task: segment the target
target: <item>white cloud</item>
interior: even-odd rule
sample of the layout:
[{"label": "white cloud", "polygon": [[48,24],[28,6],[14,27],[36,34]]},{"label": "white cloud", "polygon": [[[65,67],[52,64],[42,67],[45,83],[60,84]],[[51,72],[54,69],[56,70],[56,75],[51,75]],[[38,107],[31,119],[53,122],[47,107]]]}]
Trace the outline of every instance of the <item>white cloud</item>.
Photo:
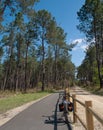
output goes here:
[{"label": "white cloud", "polygon": [[76,43],[77,44],[73,49],[73,51],[79,50],[83,50],[84,51],[88,48],[88,44],[86,44],[86,40],[84,39],[76,39],[71,42],[75,44]]},{"label": "white cloud", "polygon": [[76,39],[71,42],[74,43],[75,45],[75,43],[79,44],[83,42],[84,39]]},{"label": "white cloud", "polygon": [[88,45],[82,45],[81,48],[82,49],[85,51],[87,48],[88,50]]}]

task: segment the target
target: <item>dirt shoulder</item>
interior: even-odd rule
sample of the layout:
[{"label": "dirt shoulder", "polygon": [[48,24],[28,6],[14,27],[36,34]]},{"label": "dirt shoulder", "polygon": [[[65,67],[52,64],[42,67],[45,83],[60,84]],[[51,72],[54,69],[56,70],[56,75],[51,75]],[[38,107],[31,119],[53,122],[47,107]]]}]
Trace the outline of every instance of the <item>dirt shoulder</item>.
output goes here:
[{"label": "dirt shoulder", "polygon": [[[77,99],[82,102],[85,103],[85,101],[92,101],[92,107],[96,112],[97,114],[98,112],[99,117],[100,115],[103,120],[103,96],[100,96],[92,94],[91,93],[86,91],[81,88],[77,87],[75,87],[71,89],[71,94],[76,94],[76,99]],[[77,104],[77,111],[82,120],[86,123],[85,111],[84,107],[79,104]],[[102,125],[97,121],[98,120],[94,118],[94,130],[103,130],[103,125]],[[80,128],[80,126],[83,127],[79,124],[81,123],[76,124],[79,125]],[[81,128],[81,130],[84,130],[84,128]],[[79,128],[75,129],[73,130],[79,130],[77,129]]]}]

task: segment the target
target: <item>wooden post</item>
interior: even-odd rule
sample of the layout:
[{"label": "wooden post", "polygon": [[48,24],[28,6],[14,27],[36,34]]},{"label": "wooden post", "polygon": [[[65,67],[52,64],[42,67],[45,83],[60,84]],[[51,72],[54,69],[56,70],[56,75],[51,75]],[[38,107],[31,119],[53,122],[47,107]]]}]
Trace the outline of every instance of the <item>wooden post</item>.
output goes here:
[{"label": "wooden post", "polygon": [[69,94],[69,88],[67,87],[65,91],[66,93],[66,100],[69,101],[70,101]]},{"label": "wooden post", "polygon": [[68,94],[68,101],[70,101],[70,90],[68,86],[67,96]]},{"label": "wooden post", "polygon": [[86,111],[86,120],[87,126],[87,130],[94,130],[93,119],[92,113],[90,111],[89,113],[88,107],[92,107],[92,102],[90,101],[85,101]]},{"label": "wooden post", "polygon": [[77,116],[76,118],[75,114],[77,111],[76,101],[75,98],[76,100],[76,95],[72,95],[73,101],[74,110],[73,111],[73,122],[76,123],[77,121]]},{"label": "wooden post", "polygon": [[68,100],[70,103],[70,93],[68,93]]}]

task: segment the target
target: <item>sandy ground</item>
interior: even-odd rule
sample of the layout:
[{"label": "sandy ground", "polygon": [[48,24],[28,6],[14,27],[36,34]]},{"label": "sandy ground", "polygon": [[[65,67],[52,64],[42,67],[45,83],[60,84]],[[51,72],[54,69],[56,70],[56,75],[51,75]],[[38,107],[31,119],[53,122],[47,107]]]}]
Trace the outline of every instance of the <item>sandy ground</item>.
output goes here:
[{"label": "sandy ground", "polygon": [[[99,96],[92,94],[91,94],[88,92],[87,92],[80,88],[76,87],[75,88],[71,90],[71,91],[72,94],[76,94],[76,99],[77,99],[82,102],[85,103],[85,101],[92,101],[92,110],[93,108],[100,117],[101,115],[102,120],[103,118],[103,96]],[[77,104],[77,112],[82,120],[86,123],[85,111],[84,107],[79,104]],[[93,116],[94,126],[94,130],[103,130],[103,124],[99,123],[99,121],[95,118]],[[73,130],[85,130],[81,124],[80,122],[77,123],[73,125],[75,126]]]}]

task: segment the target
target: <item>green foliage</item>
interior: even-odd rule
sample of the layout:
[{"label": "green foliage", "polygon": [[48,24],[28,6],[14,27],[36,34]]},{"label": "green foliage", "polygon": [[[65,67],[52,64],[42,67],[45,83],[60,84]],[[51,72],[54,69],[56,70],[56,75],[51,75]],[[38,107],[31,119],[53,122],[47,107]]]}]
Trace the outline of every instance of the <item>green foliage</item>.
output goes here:
[{"label": "green foliage", "polygon": [[[8,17],[4,17],[3,22],[2,20],[2,25],[4,28],[2,37],[1,41],[3,46],[2,47],[0,51],[0,55],[2,59],[3,58],[5,57],[5,61],[1,64],[0,81],[0,89],[5,90],[17,91],[26,92],[26,89],[30,88],[31,89],[38,88],[42,88],[42,91],[45,87],[49,90],[53,89],[54,86],[62,86],[62,88],[65,84],[65,80],[66,81],[70,80],[72,83],[75,77],[75,67],[73,63],[71,61],[71,57],[69,53],[72,49],[74,45],[73,44],[69,45],[66,42],[66,35],[67,35],[61,27],[57,25],[55,18],[46,10],[40,10],[36,12],[34,9],[35,2],[38,2],[38,0],[16,0],[8,1],[8,3],[7,2],[6,0],[3,1],[3,9],[6,3],[6,8],[5,8],[3,13],[2,11],[1,17],[5,16],[5,11],[8,15],[10,20],[9,22]],[[9,10],[7,13],[7,6]],[[12,13],[12,15],[9,14]]]},{"label": "green foliage", "polygon": [[4,48],[0,47],[0,59],[2,57],[3,53],[3,49]]},{"label": "green foliage", "polygon": [[[4,76],[3,75],[3,66],[4,65],[0,64],[0,77]],[[0,78],[0,80],[1,80],[1,79]]]},{"label": "green foliage", "polygon": [[[102,27],[103,23],[103,1],[99,0],[86,0],[84,5],[81,8],[77,14],[78,14],[78,18],[80,23],[77,27],[78,27],[78,29],[84,33],[85,33],[85,34],[87,38],[87,42],[88,40],[90,45],[94,44],[95,48],[95,51],[94,56],[92,50],[90,50],[89,55],[90,56],[84,59],[86,60],[82,61],[87,63],[83,63],[84,68],[89,72],[88,75],[85,71],[85,76],[83,77],[83,81],[84,79],[87,80],[92,81],[95,80],[95,82],[98,82],[98,79],[99,77],[99,80],[100,84],[100,88],[103,88],[103,42],[102,44],[103,40],[103,25]],[[95,56],[96,62],[97,62],[95,68],[93,65],[94,58]],[[88,52],[86,52],[87,57],[88,56]],[[98,73],[94,70],[97,70],[98,68]],[[89,67],[90,69],[90,70],[88,69]],[[98,74],[98,76],[95,75]],[[91,80],[90,79],[91,76]],[[97,79],[96,77],[97,77],[98,77]],[[96,76],[93,76],[94,75]]]},{"label": "green foliage", "polygon": [[85,58],[82,63],[81,66],[78,67],[78,72],[77,76],[79,80],[85,84],[87,84],[85,83],[89,81],[91,84],[96,84],[98,79],[97,66],[95,52],[95,46],[93,45],[91,46],[89,46],[86,52],[86,54]]}]

